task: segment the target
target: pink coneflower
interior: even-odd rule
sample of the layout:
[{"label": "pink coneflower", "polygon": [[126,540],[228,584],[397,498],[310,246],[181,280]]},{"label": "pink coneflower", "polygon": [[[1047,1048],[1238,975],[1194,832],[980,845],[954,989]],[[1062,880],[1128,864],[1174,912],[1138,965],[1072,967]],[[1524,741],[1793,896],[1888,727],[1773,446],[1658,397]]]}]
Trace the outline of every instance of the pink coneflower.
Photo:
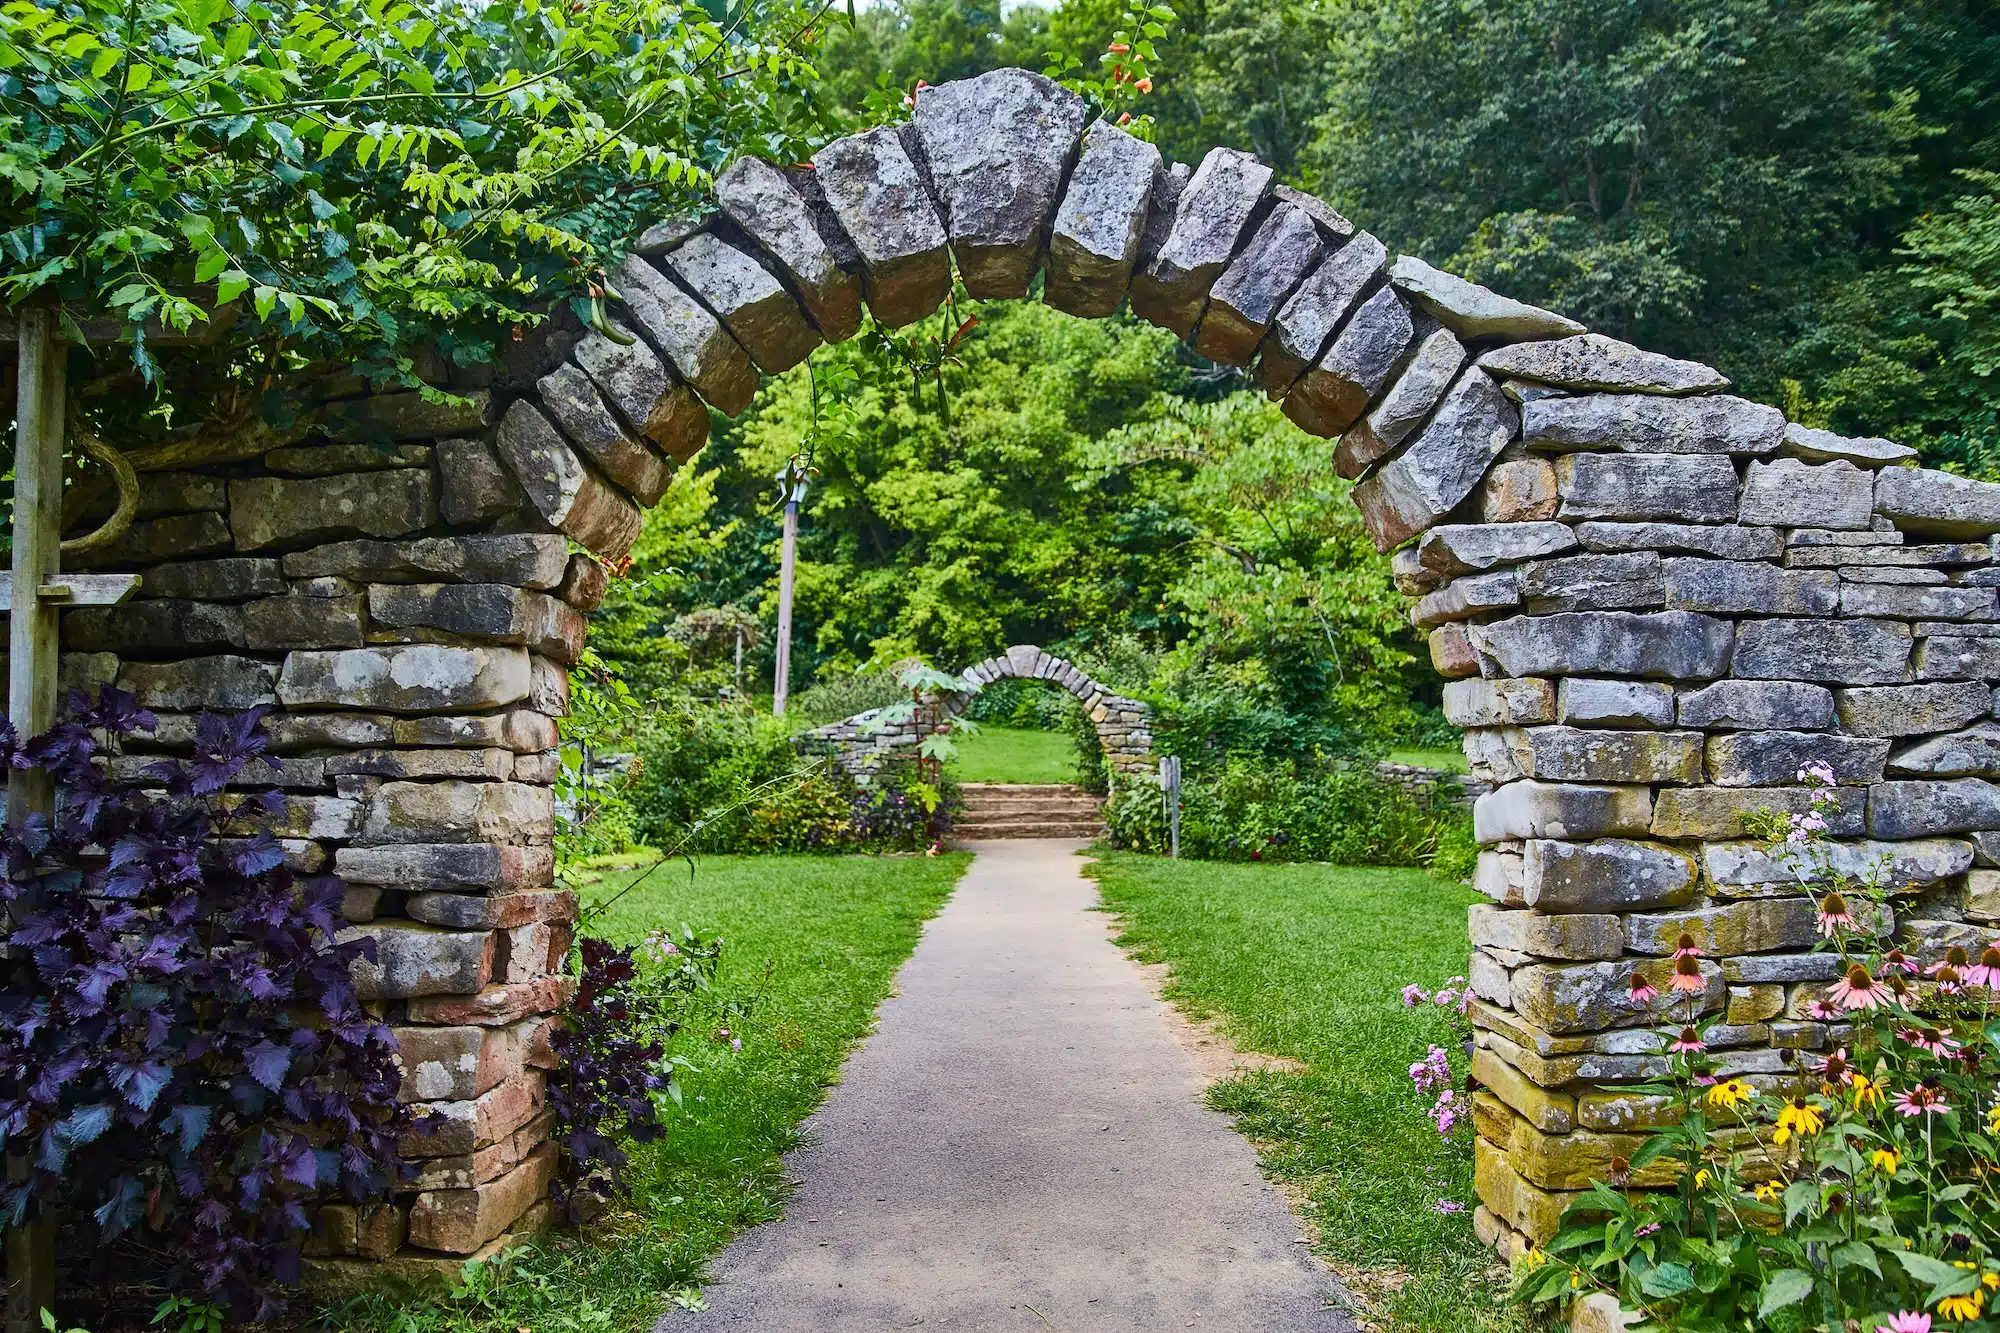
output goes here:
[{"label": "pink coneflower", "polygon": [[1808,1004],[1806,1013],[1810,1019],[1828,1021],[1837,1019],[1843,1016],[1843,1011],[1834,1006],[1829,1004],[1822,998],[1815,999]]},{"label": "pink coneflower", "polygon": [[1676,960],[1698,957],[1700,952],[1692,936],[1684,932],[1678,936],[1676,947],[1671,956]]},{"label": "pink coneflower", "polygon": [[1852,930],[1856,928],[1855,918],[1847,901],[1837,892],[1829,892],[1819,904],[1817,919],[1817,931],[1823,937],[1832,938],[1838,930]]},{"label": "pink coneflower", "polygon": [[1947,1058],[1960,1049],[1961,1044],[1946,1035],[1930,1029],[1905,1025],[1897,1030],[1897,1037],[1909,1045],[1926,1051],[1941,1058]]},{"label": "pink coneflower", "polygon": [[1953,946],[1947,950],[1943,960],[1931,968],[1931,976],[1940,990],[1946,993],[1955,993],[1961,989],[1971,964],[1966,950],[1959,946]]},{"label": "pink coneflower", "polygon": [[1965,979],[1970,984],[2000,991],[2000,946],[1990,945],[1983,949],[1978,961],[1965,969]]},{"label": "pink coneflower", "polygon": [[1628,983],[1628,998],[1635,1007],[1645,1007],[1659,994],[1658,990],[1643,973],[1636,971],[1631,974]]},{"label": "pink coneflower", "polygon": [[1900,973],[1907,976],[1916,976],[1922,971],[1917,962],[1911,959],[1899,949],[1893,949],[1882,959],[1882,966],[1885,974]]},{"label": "pink coneflower", "polygon": [[1852,1082],[1854,1075],[1847,1048],[1840,1047],[1824,1060],[1815,1062],[1808,1056],[1808,1070],[1819,1075],[1827,1085],[1844,1086]]},{"label": "pink coneflower", "polygon": [[1678,956],[1670,984],[1674,991],[1684,993],[1698,993],[1706,990],[1707,982],[1702,973],[1698,958],[1692,954]]},{"label": "pink coneflower", "polygon": [[1896,1100],[1895,1109],[1905,1117],[1915,1117],[1926,1114],[1935,1115],[1943,1114],[1950,1109],[1942,1091],[1932,1079],[1904,1091]]},{"label": "pink coneflower", "polygon": [[1885,987],[1873,977],[1863,965],[1855,964],[1828,988],[1827,999],[1846,1011],[1871,1010],[1886,1004],[1888,996]]},{"label": "pink coneflower", "polygon": [[1932,1317],[1926,1313],[1903,1311],[1891,1316],[1888,1325],[1876,1325],[1875,1333],[1931,1333],[1932,1325]]},{"label": "pink coneflower", "polygon": [[1699,1053],[1706,1050],[1706,1046],[1696,1029],[1691,1026],[1684,1026],[1677,1037],[1667,1047],[1670,1052],[1688,1054]]}]

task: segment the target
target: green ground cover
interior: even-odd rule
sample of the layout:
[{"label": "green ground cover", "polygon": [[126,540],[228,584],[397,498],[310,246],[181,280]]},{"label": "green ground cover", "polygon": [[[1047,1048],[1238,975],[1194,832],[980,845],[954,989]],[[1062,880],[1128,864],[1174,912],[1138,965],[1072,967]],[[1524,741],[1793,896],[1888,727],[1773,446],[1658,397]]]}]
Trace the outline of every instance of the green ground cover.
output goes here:
[{"label": "green ground cover", "polygon": [[1409,981],[1432,986],[1465,966],[1465,907],[1476,895],[1413,870],[1193,863],[1113,852],[1093,866],[1106,905],[1122,923],[1121,943],[1144,961],[1168,963],[1173,973],[1168,996],[1194,1016],[1217,1019],[1237,1046],[1299,1061],[1303,1072],[1255,1071],[1217,1085],[1209,1096],[1258,1147],[1265,1172],[1302,1195],[1315,1244],[1374,1308],[1375,1326],[1389,1333],[1500,1333],[1530,1326],[1514,1311],[1490,1308],[1492,1258],[1474,1241],[1467,1212],[1440,1213],[1440,1199],[1471,1206],[1469,1155],[1440,1141],[1406,1075],[1430,1042],[1450,1045],[1449,1028],[1436,1013],[1403,1008],[1398,994]]},{"label": "green ground cover", "polygon": [[[327,1324],[359,1333],[599,1333],[646,1328],[669,1297],[689,1301],[710,1260],[735,1233],[779,1215],[785,1195],[780,1158],[799,1143],[798,1123],[821,1102],[851,1045],[864,1033],[897,970],[971,858],[953,855],[702,857],[691,878],[685,863],[665,864],[594,923],[596,933],[627,943],[658,927],[678,931],[683,923],[726,940],[719,998],[753,1000],[740,1054],[733,1054],[709,1025],[685,1031],[674,1047],[699,1069],[683,1078],[685,1104],[664,1142],[634,1148],[631,1204],[579,1237],[552,1240],[532,1256],[481,1274],[448,1297],[402,1300],[375,1298],[331,1312]],[[586,903],[602,903],[644,872],[620,868],[583,887]]]},{"label": "green ground cover", "polygon": [[947,766],[950,774],[960,782],[1042,784],[1075,782],[1077,777],[1075,756],[1069,737],[1062,733],[981,723],[977,731],[956,740],[956,753]]},{"label": "green ground cover", "polygon": [[1433,768],[1459,773],[1467,772],[1467,761],[1461,749],[1454,748],[1411,748],[1390,750],[1386,758],[1394,763]]}]

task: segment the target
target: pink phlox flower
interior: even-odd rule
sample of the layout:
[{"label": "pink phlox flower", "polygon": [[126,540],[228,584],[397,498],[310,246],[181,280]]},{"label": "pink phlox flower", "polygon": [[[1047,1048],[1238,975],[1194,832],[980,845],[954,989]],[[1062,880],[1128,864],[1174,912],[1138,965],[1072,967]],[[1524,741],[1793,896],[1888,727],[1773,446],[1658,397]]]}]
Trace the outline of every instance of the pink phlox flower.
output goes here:
[{"label": "pink phlox flower", "polygon": [[1932,1325],[1932,1317],[1926,1313],[1903,1311],[1891,1316],[1888,1325],[1876,1325],[1875,1333],[1931,1333]]},{"label": "pink phlox flower", "polygon": [[1820,760],[1809,760],[1797,769],[1797,781],[1819,786],[1831,786],[1835,784],[1835,773],[1830,765]]},{"label": "pink phlox flower", "polygon": [[1801,844],[1807,841],[1812,833],[1825,831],[1829,826],[1823,815],[1816,809],[1805,813],[1794,813],[1789,818],[1789,830],[1787,836],[1787,841],[1794,844]]},{"label": "pink phlox flower", "polygon": [[1637,1237],[1644,1237],[1659,1231],[1662,1225],[1657,1222],[1651,1222],[1636,1228],[1633,1234]]},{"label": "pink phlox flower", "polygon": [[1452,1081],[1448,1052],[1442,1047],[1432,1044],[1423,1059],[1409,1066],[1409,1076],[1419,1092],[1428,1093],[1440,1088],[1449,1088]]},{"label": "pink phlox flower", "polygon": [[1413,1007],[1429,999],[1429,994],[1416,983],[1411,983],[1402,990],[1402,1001],[1405,1007]]},{"label": "pink phlox flower", "polygon": [[1465,1211],[1465,1205],[1457,1201],[1448,1199],[1440,1199],[1433,1204],[1433,1211],[1439,1214],[1448,1215],[1460,1213]]},{"label": "pink phlox flower", "polygon": [[1455,1092],[1448,1088],[1439,1094],[1428,1114],[1434,1121],[1441,1136],[1449,1136],[1457,1120],[1458,1110]]},{"label": "pink phlox flower", "polygon": [[1905,1090],[1897,1099],[1895,1109],[1906,1117],[1916,1117],[1922,1115],[1942,1115],[1950,1109],[1941,1090],[1933,1084],[1924,1083]]},{"label": "pink phlox flower", "polygon": [[741,1052],[742,1047],[742,1042],[740,1037],[732,1037],[730,1044],[733,1051]]}]

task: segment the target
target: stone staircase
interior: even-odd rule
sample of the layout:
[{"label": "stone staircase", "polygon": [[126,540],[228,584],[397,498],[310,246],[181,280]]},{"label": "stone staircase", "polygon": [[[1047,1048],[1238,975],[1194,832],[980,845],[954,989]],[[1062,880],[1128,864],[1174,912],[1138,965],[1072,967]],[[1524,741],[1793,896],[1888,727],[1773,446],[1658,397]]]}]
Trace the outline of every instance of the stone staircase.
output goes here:
[{"label": "stone staircase", "polygon": [[1103,799],[1072,785],[1048,784],[966,784],[960,786],[965,805],[952,836],[961,840],[1040,838],[1095,838],[1106,832],[1102,817]]}]

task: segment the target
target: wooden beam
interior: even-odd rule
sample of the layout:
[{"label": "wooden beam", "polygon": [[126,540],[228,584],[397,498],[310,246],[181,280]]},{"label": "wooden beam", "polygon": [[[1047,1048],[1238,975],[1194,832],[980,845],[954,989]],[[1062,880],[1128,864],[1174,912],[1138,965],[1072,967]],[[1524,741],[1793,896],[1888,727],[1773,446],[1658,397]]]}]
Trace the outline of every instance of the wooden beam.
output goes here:
[{"label": "wooden beam", "polygon": [[[44,601],[62,606],[103,606],[120,604],[130,598],[141,584],[141,574],[80,574],[58,575],[56,579],[41,585],[40,596]],[[0,613],[11,613],[13,606],[13,574],[0,572]]]},{"label": "wooden beam", "polygon": [[[148,346],[172,346],[205,345],[214,342],[235,325],[238,315],[238,305],[232,304],[209,310],[209,319],[194,324],[184,331],[169,328],[156,319],[148,319],[143,325]],[[82,318],[73,321],[74,328],[92,346],[120,343],[132,339],[132,327],[128,322],[104,318]],[[0,346],[19,346],[28,317],[15,318],[0,312]],[[66,338],[69,332],[59,325],[55,331],[58,338]],[[208,292],[212,301],[213,291],[211,287]]]}]

